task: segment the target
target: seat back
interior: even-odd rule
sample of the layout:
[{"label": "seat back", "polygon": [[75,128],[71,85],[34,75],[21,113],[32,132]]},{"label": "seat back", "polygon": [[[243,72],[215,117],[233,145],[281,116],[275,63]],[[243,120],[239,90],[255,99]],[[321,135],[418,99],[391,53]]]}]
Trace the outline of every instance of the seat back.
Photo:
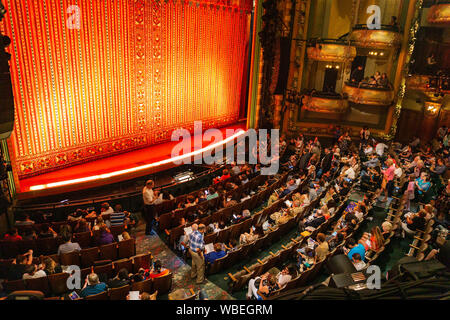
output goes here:
[{"label": "seat back", "polygon": [[99,260],[99,251],[98,247],[94,247],[92,248],[82,249],[80,252],[80,256],[81,268],[85,268],[93,266],[95,261]]},{"label": "seat back", "polygon": [[4,284],[4,285],[6,292],[10,293],[16,291],[21,291],[26,290],[26,285],[24,280],[20,279],[21,280],[7,281]]},{"label": "seat back", "polygon": [[117,236],[121,234],[125,231],[125,227],[122,223],[122,225],[115,225],[110,227],[110,230],[113,235],[116,240],[117,238]]},{"label": "seat back", "polygon": [[132,239],[125,240],[118,242],[118,258],[121,259],[125,258],[129,258],[135,255],[135,240],[134,238],[130,238]]},{"label": "seat back", "polygon": [[129,274],[133,269],[133,263],[131,259],[127,258],[119,260],[113,262],[113,264],[114,272],[116,273],[123,268],[125,268],[128,272]]},{"label": "seat back", "polygon": [[61,253],[60,256],[60,261],[61,265],[68,266],[72,265],[76,265],[80,266],[80,255],[78,251],[71,251],[73,252],[65,253]]},{"label": "seat back", "polygon": [[216,243],[217,233],[213,233],[215,232],[208,234],[204,236],[204,243],[207,244],[212,243]]},{"label": "seat back", "polygon": [[44,293],[44,295],[48,295],[50,292],[50,287],[49,283],[48,278],[47,276],[43,277],[25,280],[25,282],[27,290],[40,291]]},{"label": "seat back", "polygon": [[131,291],[139,291],[140,293],[147,292],[145,293],[150,293],[154,292],[153,287],[153,283],[152,279],[148,279],[143,281],[138,282],[134,282],[131,287]]},{"label": "seat back", "polygon": [[57,251],[57,238],[45,238],[41,239],[37,239],[36,241],[37,249],[37,254],[42,255],[48,255],[55,254]]},{"label": "seat back", "polygon": [[232,228],[226,228],[218,232],[216,242],[219,243],[227,243],[230,235],[230,229]]},{"label": "seat back", "polygon": [[242,248],[229,252],[228,253],[225,260],[222,263],[222,270],[225,270],[234,265],[237,261],[241,253]]},{"label": "seat back", "polygon": [[95,273],[100,276],[101,275],[103,275],[107,277],[108,279],[112,277],[113,275],[113,268],[112,263],[108,263],[110,264],[107,264],[99,266],[94,266],[94,273]]},{"label": "seat back", "polygon": [[109,299],[112,300],[126,300],[126,298],[129,293],[130,289],[130,285],[126,285],[118,288],[113,288],[109,290]]},{"label": "seat back", "polygon": [[36,240],[23,240],[22,241],[18,241],[15,243],[17,246],[18,251],[20,254],[24,254],[25,253],[29,250],[33,250],[33,252],[36,252],[37,250]]},{"label": "seat back", "polygon": [[217,259],[211,264],[210,265],[208,270],[208,275],[211,275],[219,272],[222,270],[222,266],[225,261],[226,261],[228,257],[226,256],[223,257],[218,259]]},{"label": "seat back", "polygon": [[61,295],[67,292],[68,291],[67,282],[68,277],[69,279],[69,275],[70,274],[62,272],[64,273],[59,273],[51,275],[48,276],[49,285],[51,290],[54,295]]},{"label": "seat back", "polygon": [[158,291],[159,294],[163,294],[167,293],[171,291],[172,285],[173,274],[170,272],[170,273],[162,277],[156,278],[153,279],[153,289],[154,291]]},{"label": "seat back", "polygon": [[152,261],[151,253],[146,253],[148,254],[142,254],[134,256],[131,258],[133,262],[133,273],[137,273],[138,272],[140,268],[149,269],[150,269]]},{"label": "seat back", "polygon": [[87,231],[89,232],[74,233],[73,236],[73,242],[77,242],[80,246],[82,248],[89,248],[91,245],[91,241],[92,237],[91,236],[91,232]]},{"label": "seat back", "polygon": [[117,243],[112,243],[110,244],[99,246],[100,255],[100,259],[105,260],[113,260],[111,261],[117,260],[117,254],[118,256],[117,249]]},{"label": "seat back", "polygon": [[0,241],[1,250],[2,256],[2,258],[6,259],[7,258],[15,258],[19,253],[19,247],[18,242],[20,241]]},{"label": "seat back", "polygon": [[108,300],[108,291],[104,291],[104,292],[97,294],[88,296],[83,299],[87,300]]}]

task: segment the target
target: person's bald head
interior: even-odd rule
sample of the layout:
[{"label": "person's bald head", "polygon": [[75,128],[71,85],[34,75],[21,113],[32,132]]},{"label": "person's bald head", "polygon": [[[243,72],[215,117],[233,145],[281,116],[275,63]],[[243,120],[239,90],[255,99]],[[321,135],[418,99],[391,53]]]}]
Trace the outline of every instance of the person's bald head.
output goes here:
[{"label": "person's bald head", "polygon": [[193,231],[199,230],[198,229],[198,225],[197,224],[193,224],[191,227]]},{"label": "person's bald head", "polygon": [[199,232],[205,232],[206,228],[204,224],[199,224],[198,229]]}]

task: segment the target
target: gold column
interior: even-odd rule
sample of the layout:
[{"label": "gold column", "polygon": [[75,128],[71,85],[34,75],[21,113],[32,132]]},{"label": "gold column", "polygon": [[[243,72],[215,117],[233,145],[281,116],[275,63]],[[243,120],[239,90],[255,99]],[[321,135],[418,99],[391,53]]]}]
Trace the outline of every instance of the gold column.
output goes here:
[{"label": "gold column", "polygon": [[261,91],[263,79],[263,65],[264,63],[263,50],[261,47],[260,52],[260,57],[258,75],[257,97],[256,101],[255,120],[255,129],[259,129],[259,120],[261,105],[262,89]]},{"label": "gold column", "polygon": [[273,126],[275,129],[279,129],[280,128],[281,116],[282,103],[283,99],[283,95],[274,95],[274,99],[275,103],[274,107]]}]

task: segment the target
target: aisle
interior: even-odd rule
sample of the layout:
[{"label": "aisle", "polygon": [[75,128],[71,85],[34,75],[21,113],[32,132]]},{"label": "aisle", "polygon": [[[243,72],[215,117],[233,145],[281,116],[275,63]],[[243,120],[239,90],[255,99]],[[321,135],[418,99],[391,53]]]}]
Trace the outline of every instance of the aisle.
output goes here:
[{"label": "aisle", "polygon": [[[159,236],[145,236],[144,232],[145,224],[140,224],[135,232],[136,244],[136,254],[147,253],[149,250],[155,258],[160,260],[163,266],[171,270],[174,274],[172,291],[179,289],[186,289],[186,293],[191,287],[196,293],[201,287],[208,296],[209,300],[233,300],[234,298],[213,283],[209,281],[202,285],[196,285],[195,280],[191,280],[190,275],[191,267],[181,259],[161,240]],[[166,300],[168,294],[159,296],[157,299]]]}]

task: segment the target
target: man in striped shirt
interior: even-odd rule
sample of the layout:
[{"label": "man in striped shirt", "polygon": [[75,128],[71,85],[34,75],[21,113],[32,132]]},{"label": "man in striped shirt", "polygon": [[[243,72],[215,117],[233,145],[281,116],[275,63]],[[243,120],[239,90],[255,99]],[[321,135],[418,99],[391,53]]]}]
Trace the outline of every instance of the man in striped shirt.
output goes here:
[{"label": "man in striped shirt", "polygon": [[115,206],[115,210],[114,211],[110,216],[110,222],[111,226],[116,226],[123,225],[124,223],[125,215],[120,204],[119,204]]},{"label": "man in striped shirt", "polygon": [[191,277],[192,279],[196,278],[196,284],[202,284],[205,280],[204,276],[205,270],[205,259],[203,254],[204,248],[204,239],[203,235],[205,231],[205,224],[200,224],[197,231],[197,225],[193,223],[192,228],[193,232],[189,236],[189,251],[192,258]]}]

